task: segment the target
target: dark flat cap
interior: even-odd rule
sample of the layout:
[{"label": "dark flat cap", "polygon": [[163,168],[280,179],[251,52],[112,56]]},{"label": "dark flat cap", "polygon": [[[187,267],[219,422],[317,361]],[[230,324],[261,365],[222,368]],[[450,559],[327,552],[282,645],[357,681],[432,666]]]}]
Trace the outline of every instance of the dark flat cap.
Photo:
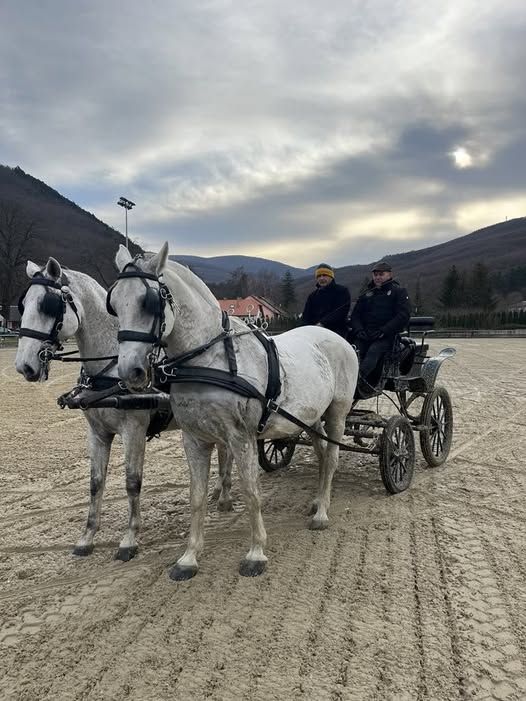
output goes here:
[{"label": "dark flat cap", "polygon": [[382,261],[375,264],[372,269],[372,272],[376,271],[381,272],[392,272],[392,267],[389,263]]}]

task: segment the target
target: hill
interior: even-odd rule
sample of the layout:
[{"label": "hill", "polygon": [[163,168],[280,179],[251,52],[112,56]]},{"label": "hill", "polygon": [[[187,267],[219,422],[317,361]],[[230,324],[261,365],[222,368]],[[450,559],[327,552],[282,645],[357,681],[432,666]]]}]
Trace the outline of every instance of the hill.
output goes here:
[{"label": "hill", "polygon": [[[417,281],[419,277],[422,296],[427,309],[433,311],[438,308],[437,298],[445,275],[453,265],[462,270],[470,271],[477,262],[482,262],[489,269],[490,273],[505,272],[515,267],[526,266],[526,216],[488,226],[464,236],[427,248],[394,255],[387,255],[382,258],[393,266],[393,274],[408,290],[410,295],[414,301]],[[336,269],[337,281],[350,289],[354,301],[366,278],[370,278],[371,264],[346,266]],[[298,279],[296,286],[298,299],[304,299],[313,287],[312,277]]]},{"label": "hill", "polygon": [[200,277],[208,283],[217,283],[225,281],[233,271],[242,267],[246,273],[254,275],[266,272],[272,273],[281,279],[288,270],[294,278],[298,278],[314,272],[314,266],[306,269],[293,267],[279,262],[263,258],[240,255],[230,255],[211,257],[203,257],[188,255],[174,255],[169,258],[188,266]]},{"label": "hill", "polygon": [[[0,165],[0,216],[14,215],[21,218],[23,224],[32,223],[35,236],[28,244],[26,257],[30,257],[37,262],[45,262],[49,255],[56,257],[61,264],[86,272],[105,285],[114,280],[116,275],[113,265],[113,259],[119,243],[125,244],[125,238],[122,234],[100,221],[93,215],[61,195],[43,182],[26,173],[18,167],[12,168]],[[131,243],[130,248],[134,253],[141,249]]]}]

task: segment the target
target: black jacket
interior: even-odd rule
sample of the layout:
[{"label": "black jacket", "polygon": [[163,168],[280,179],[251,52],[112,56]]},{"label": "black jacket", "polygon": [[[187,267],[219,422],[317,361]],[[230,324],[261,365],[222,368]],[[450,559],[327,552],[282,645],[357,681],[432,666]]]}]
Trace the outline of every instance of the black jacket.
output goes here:
[{"label": "black jacket", "polygon": [[343,336],[347,333],[346,320],[350,308],[351,300],[349,291],[345,286],[337,284],[333,279],[330,284],[324,287],[318,286],[307,298],[302,316],[304,325],[315,325],[319,323],[323,326]]},{"label": "black jacket", "polygon": [[380,331],[386,336],[390,337],[402,331],[407,326],[411,313],[411,306],[407,291],[396,280],[391,279],[377,289],[371,280],[365,292],[360,295],[351,315],[351,324],[353,337],[359,330],[364,330],[369,333],[376,331]]}]

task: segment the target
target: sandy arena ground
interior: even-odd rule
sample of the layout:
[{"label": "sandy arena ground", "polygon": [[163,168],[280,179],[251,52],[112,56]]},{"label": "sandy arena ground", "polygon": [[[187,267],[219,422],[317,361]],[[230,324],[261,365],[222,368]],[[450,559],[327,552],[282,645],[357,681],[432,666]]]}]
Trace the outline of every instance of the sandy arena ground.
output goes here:
[{"label": "sandy arena ground", "polygon": [[417,466],[412,486],[403,494],[389,497],[382,486],[376,459],[352,453],[343,454],[334,484],[329,531],[307,531],[307,513],[317,480],[312,451],[299,447],[288,471],[261,475],[264,520],[268,530],[268,571],[258,579],[240,578],[237,565],[248,546],[248,525],[234,478],[234,513],[218,514],[211,503],[206,545],[198,575],[189,582],[175,583],[167,577],[167,568],[183,551],[189,517],[187,476],[179,432],[168,434],[148,444],[142,500],[143,526],[138,557],[130,563],[114,562],[113,555],[125,529],[127,508],[120,441],[114,446],[104,502],[103,520],[92,557],[72,558],[71,549],[86,523],[89,479],[83,415],[56,407],[56,397],[75,383],[77,368],[56,365],[47,384],[29,384],[14,372],[14,349],[0,349],[1,464],[0,519],[0,699],[134,699],[383,700],[526,699],[526,339],[432,341],[431,350],[455,344],[458,356],[444,364],[437,380],[451,391],[455,414],[455,439],[448,462],[439,469],[427,468],[417,448]]}]

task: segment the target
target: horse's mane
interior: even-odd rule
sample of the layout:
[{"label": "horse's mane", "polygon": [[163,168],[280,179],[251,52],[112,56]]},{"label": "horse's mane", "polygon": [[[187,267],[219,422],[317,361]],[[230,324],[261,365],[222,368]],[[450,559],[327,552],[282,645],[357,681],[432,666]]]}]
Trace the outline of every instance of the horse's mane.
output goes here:
[{"label": "horse's mane", "polygon": [[205,283],[187,267],[175,261],[168,260],[163,271],[163,276],[171,289],[176,289],[176,278],[180,278],[183,282],[191,288],[193,292],[199,295],[203,301],[220,314],[221,311],[219,303],[211,291]]},{"label": "horse's mane", "polygon": [[67,277],[73,275],[74,278],[80,278],[80,281],[84,282],[89,285],[93,286],[97,291],[101,291],[106,295],[107,291],[96,279],[85,273],[65,267],[66,266],[61,266],[63,272]]}]

